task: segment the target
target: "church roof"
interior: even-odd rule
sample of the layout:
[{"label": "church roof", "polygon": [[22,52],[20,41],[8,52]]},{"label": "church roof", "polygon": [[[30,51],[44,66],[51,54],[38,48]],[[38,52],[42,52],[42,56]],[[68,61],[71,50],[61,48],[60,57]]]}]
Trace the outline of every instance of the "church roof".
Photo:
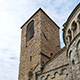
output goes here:
[{"label": "church roof", "polygon": [[53,23],[60,29],[58,25],[45,13],[42,9],[43,8],[39,8],[27,21],[21,26],[21,30],[23,26],[34,16],[40,11],[42,11]]},{"label": "church roof", "polygon": [[60,49],[60,51],[52,58],[43,66],[45,66],[52,61],[53,61],[60,55],[66,50],[66,46],[64,46],[64,47]]}]

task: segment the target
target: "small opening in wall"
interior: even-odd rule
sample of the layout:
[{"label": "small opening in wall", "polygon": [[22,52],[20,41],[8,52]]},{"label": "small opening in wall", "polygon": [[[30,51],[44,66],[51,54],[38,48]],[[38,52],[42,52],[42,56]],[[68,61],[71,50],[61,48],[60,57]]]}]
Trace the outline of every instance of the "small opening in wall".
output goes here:
[{"label": "small opening in wall", "polygon": [[75,63],[75,61],[73,59],[72,62],[73,66]]},{"label": "small opening in wall", "polygon": [[53,55],[53,53],[50,53],[51,58]]},{"label": "small opening in wall", "polygon": [[65,75],[68,76],[68,73]]},{"label": "small opening in wall", "polygon": [[44,61],[42,61],[41,64],[41,70],[43,70],[44,66]]},{"label": "small opening in wall", "polygon": [[32,61],[32,56],[30,56],[30,61]]}]

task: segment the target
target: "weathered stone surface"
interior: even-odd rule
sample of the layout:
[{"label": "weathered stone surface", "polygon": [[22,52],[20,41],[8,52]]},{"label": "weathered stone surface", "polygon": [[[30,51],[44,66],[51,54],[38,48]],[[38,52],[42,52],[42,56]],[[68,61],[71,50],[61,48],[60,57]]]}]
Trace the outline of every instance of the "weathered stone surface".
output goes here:
[{"label": "weathered stone surface", "polygon": [[[59,33],[59,27],[52,21],[51,20],[42,9],[39,9],[37,13],[32,17],[31,16],[30,20],[26,23],[25,24],[22,28],[21,41],[21,50],[20,61],[19,76],[19,80],[21,80],[21,78],[20,77],[22,72],[23,76],[25,76],[25,79],[28,80],[29,76],[28,77],[28,73],[32,68],[33,76],[33,80],[35,80],[35,73],[40,70],[41,70],[41,66],[43,61],[43,66],[52,56],[51,57],[50,53],[54,53],[53,54],[54,57],[60,49]],[[28,25],[30,21],[31,21],[34,20],[34,37],[28,41],[26,40],[27,34],[27,25]],[[30,56],[32,56],[32,61],[30,61]],[[55,43],[57,44],[54,44]]]},{"label": "weathered stone surface", "polygon": [[[65,43],[65,47],[61,49],[60,46],[59,32],[59,28],[49,17],[41,8],[22,26],[21,37],[21,48],[20,61],[19,72],[19,76],[18,80],[80,80],[80,2],[73,11],[69,17],[67,21],[64,25],[63,34],[63,39]],[[33,19],[34,21],[34,33],[33,37],[29,40],[27,42],[27,26]],[[76,22],[75,23],[75,24],[72,23]],[[30,36],[30,33],[29,34]]]}]

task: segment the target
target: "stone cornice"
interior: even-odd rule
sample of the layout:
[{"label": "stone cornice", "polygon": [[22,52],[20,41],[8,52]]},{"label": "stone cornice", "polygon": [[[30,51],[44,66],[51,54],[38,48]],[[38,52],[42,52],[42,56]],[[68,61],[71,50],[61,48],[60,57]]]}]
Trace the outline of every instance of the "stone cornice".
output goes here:
[{"label": "stone cornice", "polygon": [[45,74],[49,72],[54,71],[61,68],[65,67],[69,65],[69,63],[63,65],[50,70],[43,73],[40,73],[40,71],[36,73],[39,75]]}]

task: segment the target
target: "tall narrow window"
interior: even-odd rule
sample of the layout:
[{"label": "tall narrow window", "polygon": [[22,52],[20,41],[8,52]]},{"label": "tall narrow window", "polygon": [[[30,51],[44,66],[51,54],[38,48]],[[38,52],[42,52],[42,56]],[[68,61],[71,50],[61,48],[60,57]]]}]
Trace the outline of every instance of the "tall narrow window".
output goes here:
[{"label": "tall narrow window", "polygon": [[33,20],[28,24],[27,29],[27,41],[28,41],[33,38],[34,34],[34,21]]},{"label": "tall narrow window", "polygon": [[71,30],[69,28],[68,33],[69,40],[71,43],[72,37]]},{"label": "tall narrow window", "polygon": [[72,24],[73,36],[75,36],[77,32],[77,24],[74,20]]},{"label": "tall narrow window", "polygon": [[32,56],[30,56],[30,61],[32,61]]}]

